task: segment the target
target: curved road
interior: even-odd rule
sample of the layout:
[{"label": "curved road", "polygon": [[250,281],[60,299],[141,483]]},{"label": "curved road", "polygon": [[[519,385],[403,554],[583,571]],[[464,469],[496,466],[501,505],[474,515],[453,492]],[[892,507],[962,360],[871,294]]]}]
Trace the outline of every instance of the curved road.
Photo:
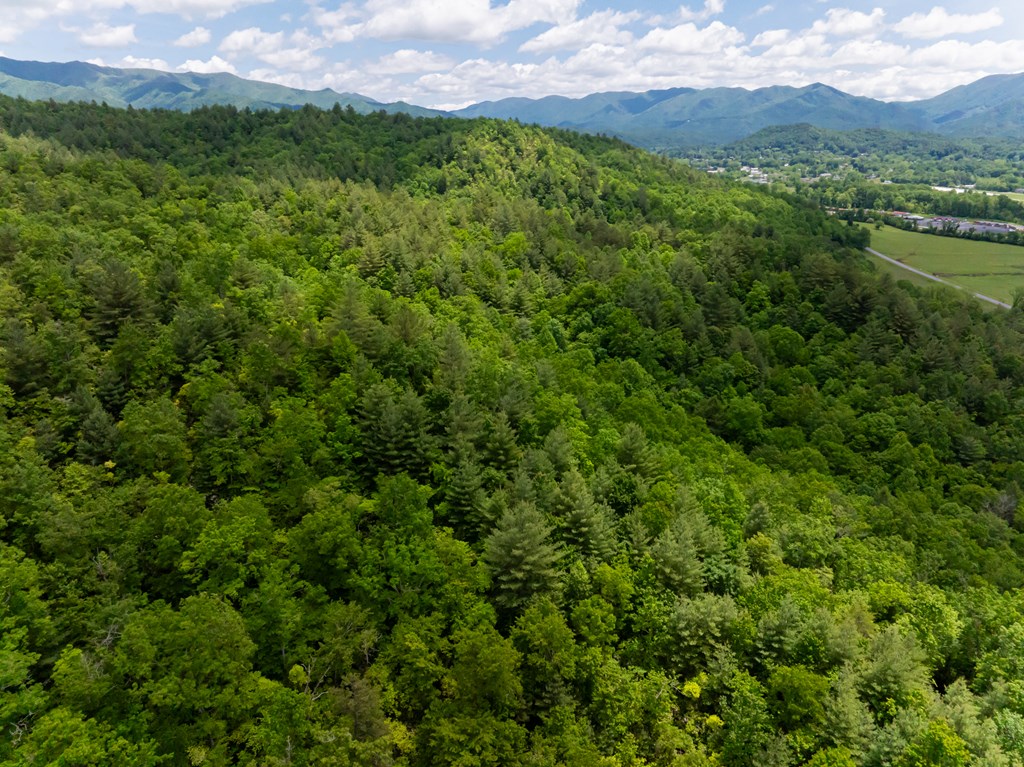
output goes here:
[{"label": "curved road", "polygon": [[[932,274],[919,270],[868,247],[864,250],[885,261],[925,278],[959,290],[965,290],[964,287],[948,282]],[[972,293],[972,295],[980,300],[1008,309],[1013,308],[1008,304],[998,300],[979,293]]]}]

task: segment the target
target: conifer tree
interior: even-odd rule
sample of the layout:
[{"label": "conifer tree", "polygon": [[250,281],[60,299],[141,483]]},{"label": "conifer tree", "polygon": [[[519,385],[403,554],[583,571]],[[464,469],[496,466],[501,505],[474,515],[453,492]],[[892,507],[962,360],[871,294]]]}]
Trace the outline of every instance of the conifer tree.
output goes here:
[{"label": "conifer tree", "polygon": [[548,594],[556,590],[558,582],[557,564],[561,554],[550,539],[552,528],[532,504],[519,503],[503,515],[494,531],[485,541],[484,560],[490,570],[495,602],[505,609],[516,611],[527,605],[534,596]]},{"label": "conifer tree", "polygon": [[554,500],[554,510],[558,518],[561,537],[566,543],[579,549],[585,556],[607,561],[614,556],[617,546],[614,522],[611,512],[606,506],[596,503],[582,475],[574,469],[568,472],[556,489]]}]

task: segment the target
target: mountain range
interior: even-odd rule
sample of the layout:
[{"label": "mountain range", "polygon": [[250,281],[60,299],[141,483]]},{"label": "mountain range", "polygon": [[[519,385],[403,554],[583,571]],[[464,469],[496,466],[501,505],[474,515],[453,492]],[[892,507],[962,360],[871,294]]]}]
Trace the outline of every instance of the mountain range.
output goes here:
[{"label": "mountain range", "polygon": [[119,69],[80,62],[60,63],[25,62],[0,57],[0,93],[37,100],[105,102],[113,106],[189,110],[212,104],[231,104],[241,108],[288,108],[308,104],[326,108],[339,104],[362,113],[381,110],[427,116],[495,117],[585,132],[613,135],[652,150],[703,144],[724,144],[744,138],[766,127],[804,123],[820,128],[838,130],[873,128],[906,132],[930,133],[954,137],[997,137],[1024,139],[1024,74],[990,76],[919,102],[886,102],[852,95],[819,82],[805,87],[773,86],[751,90],[725,87],[706,89],[680,88],[642,92],[603,92],[579,98],[552,96],[537,99],[513,98],[482,102],[448,113],[399,102],[386,104],[356,93],[339,93],[329,89],[311,91],[244,79],[230,74],[173,73],[147,69]]},{"label": "mountain range", "polygon": [[188,111],[212,104],[230,104],[239,108],[270,109],[297,107],[309,104],[328,109],[337,104],[365,114],[373,111],[404,112],[416,116],[429,116],[442,114],[436,111],[400,102],[386,104],[359,94],[338,92],[328,89],[314,91],[291,88],[277,84],[244,79],[228,73],[175,73],[149,69],[122,69],[81,62],[57,63],[21,61],[0,57],[0,94],[35,100],[103,102],[115,107],[158,108]]}]

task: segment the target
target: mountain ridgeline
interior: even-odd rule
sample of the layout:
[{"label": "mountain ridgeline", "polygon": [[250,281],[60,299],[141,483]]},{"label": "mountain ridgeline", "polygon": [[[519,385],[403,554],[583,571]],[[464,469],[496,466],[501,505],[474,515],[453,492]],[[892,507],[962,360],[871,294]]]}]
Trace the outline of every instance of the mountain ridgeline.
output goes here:
[{"label": "mountain ridgeline", "polygon": [[57,63],[21,61],[0,57],[0,94],[32,100],[77,101],[103,103],[117,107],[174,109],[188,111],[202,106],[224,104],[239,108],[264,109],[295,108],[308,104],[328,109],[337,104],[365,114],[373,111],[402,112],[420,116],[441,114],[435,111],[399,102],[387,104],[354,93],[339,93],[329,89],[313,91],[292,88],[272,83],[244,79],[228,73],[179,73],[145,69],[122,69],[81,62]]},{"label": "mountain ridgeline", "polygon": [[575,99],[554,96],[536,100],[512,99],[476,104],[454,113],[459,115],[515,118],[522,121],[618,136],[638,145],[662,150],[682,146],[723,144],[736,141],[767,127],[805,123],[822,129],[845,130],[873,128],[899,132],[937,133],[945,136],[1024,138],[1024,75],[998,75],[962,86],[928,100],[890,103],[850,95],[819,82],[805,87],[774,86],[752,90],[740,88],[678,89],[640,93],[601,93]]},{"label": "mountain ridgeline", "polygon": [[[933,133],[957,137],[1000,137],[1018,140],[1024,138],[1024,74],[990,76],[924,101],[890,103],[851,95],[819,82],[802,88],[775,86],[751,90],[740,88],[679,88],[641,92],[605,92],[574,99],[555,95],[539,99],[511,98],[474,104],[452,113],[462,117],[490,117],[616,136],[636,145],[659,150],[729,143],[746,137],[766,127],[806,123],[819,128],[835,130],[874,128],[892,131]],[[443,113],[403,103],[384,104],[365,96],[328,90],[308,91],[221,74],[172,73],[146,69],[119,69],[80,62],[54,63],[18,61],[0,57],[0,93],[31,100],[90,101],[123,107],[187,110],[217,104],[256,109],[293,108],[308,104],[328,109],[339,103],[361,113],[380,110],[426,116]]]},{"label": "mountain ridgeline", "polygon": [[792,198],[725,182],[611,139],[484,119],[428,119],[336,109],[149,111],[0,99],[0,729],[0,765],[569,765],[691,767],[1014,765],[1024,761],[1024,516],[1024,311],[988,311],[944,288],[922,290],[877,275],[862,253],[869,233]]}]

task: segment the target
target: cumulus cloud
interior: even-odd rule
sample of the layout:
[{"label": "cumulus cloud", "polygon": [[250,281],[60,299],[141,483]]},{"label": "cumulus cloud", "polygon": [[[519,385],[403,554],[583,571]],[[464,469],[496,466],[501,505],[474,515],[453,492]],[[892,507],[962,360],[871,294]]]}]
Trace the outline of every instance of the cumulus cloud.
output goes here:
[{"label": "cumulus cloud", "polygon": [[341,43],[353,41],[361,27],[359,10],[352,3],[345,3],[332,12],[318,6],[312,6],[308,18],[319,28],[321,36],[330,43]]},{"label": "cumulus cloud", "polygon": [[229,56],[252,56],[279,69],[295,71],[308,71],[324,67],[326,61],[315,53],[324,47],[324,42],[301,29],[286,36],[284,32],[268,33],[257,27],[252,27],[234,31],[223,39],[218,49]]},{"label": "cumulus cloud", "polygon": [[880,8],[874,8],[869,14],[844,8],[835,8],[828,11],[825,19],[815,21],[811,28],[811,33],[841,37],[850,37],[870,35],[879,32],[884,23],[885,11]]},{"label": "cumulus cloud", "polygon": [[273,0],[0,0],[0,18],[4,19],[0,27],[0,43],[14,42],[29,30],[52,19],[68,18],[82,15],[94,18],[94,14],[123,10],[131,10],[141,14],[157,13],[162,14],[174,14],[188,18],[198,17],[218,18],[248,6],[271,2]]},{"label": "cumulus cloud", "polygon": [[967,34],[993,29],[1002,25],[1004,20],[998,8],[975,14],[950,14],[942,7],[933,7],[927,14],[917,13],[905,17],[892,27],[895,31],[905,37],[915,39],[934,39],[947,36]]},{"label": "cumulus cloud", "polygon": [[823,60],[831,53],[831,49],[824,35],[816,34],[804,34],[790,38],[771,46],[759,58],[765,66],[779,66],[778,61],[787,61],[786,66],[805,68],[809,67],[816,68],[821,66]]},{"label": "cumulus cloud", "polygon": [[539,23],[562,24],[574,20],[580,0],[511,0],[505,5],[492,6],[490,0],[466,0],[446,6],[440,12],[436,0],[368,0],[364,6],[365,20],[358,28],[359,32],[370,37],[386,40],[417,39],[444,42],[469,42],[487,44],[497,43],[511,32],[527,28]]},{"label": "cumulus cloud", "polygon": [[593,43],[616,44],[627,44],[633,39],[632,33],[621,28],[641,17],[638,12],[620,12],[609,10],[595,12],[587,17],[552,27],[522,44],[518,49],[523,52],[538,53],[548,53],[560,50],[578,50]]},{"label": "cumulus cloud", "polygon": [[238,71],[230,62],[226,61],[218,56],[215,55],[206,61],[193,59],[187,60],[176,68],[178,72],[190,72],[202,74],[219,73],[228,73],[237,75]]},{"label": "cumulus cloud", "polygon": [[675,53],[698,54],[710,54],[721,51],[727,47],[742,44],[745,40],[745,36],[740,30],[716,21],[702,28],[692,23],[685,23],[668,29],[659,27],[652,30],[637,42],[641,50],[657,50]]},{"label": "cumulus cloud", "polygon": [[914,51],[908,55],[909,65],[945,72],[976,72],[1019,71],[1024,70],[1024,45],[1019,41],[1009,41],[1001,42],[987,41],[971,44],[963,41],[945,40]]},{"label": "cumulus cloud", "polygon": [[684,22],[691,21],[702,21],[720,14],[724,11],[725,5],[724,0],[706,0],[702,9],[695,11],[685,6],[680,9],[679,15],[679,19]]},{"label": "cumulus cloud", "polygon": [[[190,18],[196,17],[219,18],[248,6],[272,2],[272,0],[82,0],[80,4],[87,4],[106,7],[130,7],[141,13],[171,13]],[[66,1],[57,0],[60,5],[69,5]]]},{"label": "cumulus cloud", "polygon": [[211,31],[205,27],[199,26],[189,32],[182,35],[173,42],[174,46],[185,47],[197,47],[209,43],[211,39]]},{"label": "cumulus cloud", "polygon": [[878,62],[885,62],[892,64],[904,61],[909,53],[909,48],[880,40],[852,40],[839,47],[829,58],[833,66],[840,67],[874,65]]},{"label": "cumulus cloud", "polygon": [[158,58],[138,58],[131,55],[126,55],[116,66],[123,68],[154,69],[155,70],[167,71],[171,69],[170,65],[165,60]]},{"label": "cumulus cloud", "polygon": [[790,39],[791,31],[787,29],[775,29],[773,30],[766,30],[758,34],[751,42],[751,47],[769,47],[778,45],[783,43]]},{"label": "cumulus cloud", "polygon": [[91,47],[122,47],[138,41],[135,35],[135,25],[131,24],[120,26],[111,26],[104,23],[96,23],[90,28],[78,31],[78,39],[85,45]]},{"label": "cumulus cloud", "polygon": [[401,49],[382,57],[377,62],[367,66],[368,70],[378,74],[400,75],[433,72],[451,68],[456,62],[447,56],[429,51],[421,51],[410,49]]}]

